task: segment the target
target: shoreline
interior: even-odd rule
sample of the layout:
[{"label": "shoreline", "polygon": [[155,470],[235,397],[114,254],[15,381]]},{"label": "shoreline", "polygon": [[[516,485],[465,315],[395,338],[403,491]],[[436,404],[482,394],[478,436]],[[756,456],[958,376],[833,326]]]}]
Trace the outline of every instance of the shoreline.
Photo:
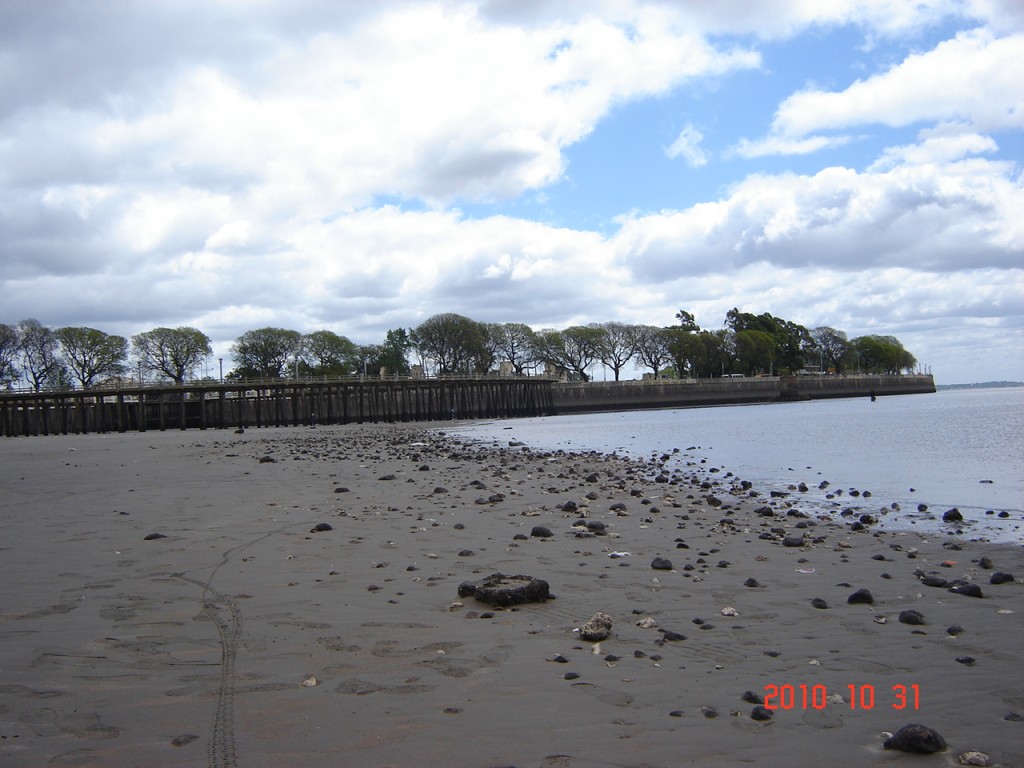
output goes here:
[{"label": "shoreline", "polygon": [[[919,721],[942,734],[950,749],[928,760],[943,766],[970,749],[987,753],[993,765],[1024,765],[1024,723],[1003,718],[1024,712],[1018,641],[1024,634],[1024,548],[930,534],[869,530],[855,532],[827,517],[788,515],[787,500],[730,486],[730,478],[661,460],[478,444],[453,437],[437,422],[259,430],[27,438],[0,442],[6,492],[0,508],[6,534],[0,572],[6,587],[0,607],[4,679],[0,689],[0,760],[12,766],[323,765],[570,766],[740,764],[820,765],[822,753],[836,766],[888,765],[907,756],[882,748],[882,734]],[[498,572],[548,580],[556,599],[499,610],[458,595],[458,584]],[[764,721],[754,720],[746,691],[764,696],[769,685],[812,693]],[[572,632],[601,610],[614,619],[611,636],[596,647]],[[980,585],[981,599],[925,585],[914,572]],[[896,710],[896,685],[917,693],[917,706]],[[857,697],[874,692],[872,707],[850,708],[850,685]],[[858,589],[871,590],[873,605],[846,603]],[[591,535],[578,521],[603,523],[607,535]],[[906,610],[920,611],[925,624],[900,623]],[[845,702],[816,707],[821,689]],[[783,538],[806,533],[805,547],[784,546]],[[994,572],[1012,573],[1015,581],[989,584]],[[651,568],[655,557],[671,561],[671,570]],[[530,535],[540,525],[551,537]]]}]

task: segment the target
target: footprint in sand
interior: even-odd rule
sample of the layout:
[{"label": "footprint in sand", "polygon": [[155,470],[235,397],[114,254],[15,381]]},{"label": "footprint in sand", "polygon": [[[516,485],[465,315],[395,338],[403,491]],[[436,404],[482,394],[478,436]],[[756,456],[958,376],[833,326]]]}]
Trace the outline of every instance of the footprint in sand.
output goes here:
[{"label": "footprint in sand", "polygon": [[572,687],[576,689],[584,690],[592,694],[599,701],[616,706],[624,707],[630,705],[634,700],[633,696],[624,692],[614,690],[588,683],[574,683]]},{"label": "footprint in sand", "polygon": [[350,678],[336,686],[335,692],[346,695],[366,695],[378,693],[400,694],[402,695],[431,692],[436,686],[423,684],[404,684],[392,686],[384,685],[354,678]]}]

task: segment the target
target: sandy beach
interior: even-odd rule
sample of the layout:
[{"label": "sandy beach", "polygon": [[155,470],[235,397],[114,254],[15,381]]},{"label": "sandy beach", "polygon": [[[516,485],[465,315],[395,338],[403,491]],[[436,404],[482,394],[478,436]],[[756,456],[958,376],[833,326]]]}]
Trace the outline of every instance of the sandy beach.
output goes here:
[{"label": "sandy beach", "polygon": [[[463,444],[430,424],[333,427],[20,438],[0,440],[0,764],[14,768],[46,766],[374,767],[821,766],[958,765],[965,752],[984,752],[990,765],[1024,767],[1023,547],[975,542],[960,536],[850,529],[856,518],[801,513],[799,491],[773,498],[679,444],[643,461],[595,454],[549,453],[522,445]],[[501,609],[459,595],[459,585],[497,572],[546,580],[555,599]],[[913,722],[941,733],[949,749],[926,757],[883,748],[885,736]],[[609,637],[595,644],[574,632],[600,610],[614,620]],[[982,597],[948,590],[956,583],[976,585]],[[751,717],[766,694],[770,719]],[[847,602],[857,590],[868,590],[874,602]]]}]

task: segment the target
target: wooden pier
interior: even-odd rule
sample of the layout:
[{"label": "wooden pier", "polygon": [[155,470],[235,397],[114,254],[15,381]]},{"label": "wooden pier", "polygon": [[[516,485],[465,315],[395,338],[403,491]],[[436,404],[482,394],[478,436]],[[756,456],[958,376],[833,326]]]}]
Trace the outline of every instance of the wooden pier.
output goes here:
[{"label": "wooden pier", "polygon": [[481,377],[461,379],[429,379],[233,382],[107,389],[9,393],[0,395],[0,434],[5,437],[179,429],[214,429],[378,422],[434,421],[455,419],[504,418],[548,415],[553,413],[551,379]]}]

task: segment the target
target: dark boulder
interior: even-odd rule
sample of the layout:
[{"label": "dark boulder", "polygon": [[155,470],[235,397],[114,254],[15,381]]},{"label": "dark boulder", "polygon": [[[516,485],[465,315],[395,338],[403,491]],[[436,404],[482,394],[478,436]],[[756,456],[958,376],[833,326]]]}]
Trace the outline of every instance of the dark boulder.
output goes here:
[{"label": "dark boulder", "polygon": [[964,519],[962,513],[957,508],[953,508],[943,513],[942,518],[943,522],[959,522]]},{"label": "dark boulder", "polygon": [[990,578],[990,583],[996,585],[1015,581],[1012,574],[1005,572],[994,572]]},{"label": "dark boulder", "polygon": [[898,622],[910,625],[923,625],[926,623],[922,614],[916,610],[911,609],[909,610],[905,610],[900,613],[898,618]]},{"label": "dark boulder", "polygon": [[664,570],[669,571],[673,569],[673,566],[670,560],[660,557],[655,557],[651,564],[651,568],[657,570]]},{"label": "dark boulder", "polygon": [[534,526],[531,531],[530,536],[538,538],[551,538],[554,534],[550,529],[544,526]]},{"label": "dark boulder", "polygon": [[958,594],[971,597],[982,598],[983,596],[981,588],[976,584],[964,584],[957,586],[951,587],[948,591]]},{"label": "dark boulder", "polygon": [[899,729],[896,733],[885,741],[883,747],[888,750],[897,750],[905,752],[921,754],[930,754],[946,750],[947,744],[941,735],[932,729],[920,724],[909,724]]},{"label": "dark boulder", "polygon": [[874,598],[868,589],[859,589],[849,596],[847,600],[848,604],[874,604]]},{"label": "dark boulder", "polygon": [[554,598],[550,593],[548,582],[525,575],[506,576],[500,573],[495,573],[475,582],[464,582],[458,586],[458,596],[463,597],[472,597],[487,604],[502,607],[532,602],[542,602]]},{"label": "dark boulder", "polygon": [[926,586],[942,588],[948,586],[948,581],[936,575],[928,575],[921,578],[921,583]]},{"label": "dark boulder", "polygon": [[329,531],[333,530],[333,526],[328,523],[321,522],[315,525],[310,531],[312,533],[316,533]]}]

